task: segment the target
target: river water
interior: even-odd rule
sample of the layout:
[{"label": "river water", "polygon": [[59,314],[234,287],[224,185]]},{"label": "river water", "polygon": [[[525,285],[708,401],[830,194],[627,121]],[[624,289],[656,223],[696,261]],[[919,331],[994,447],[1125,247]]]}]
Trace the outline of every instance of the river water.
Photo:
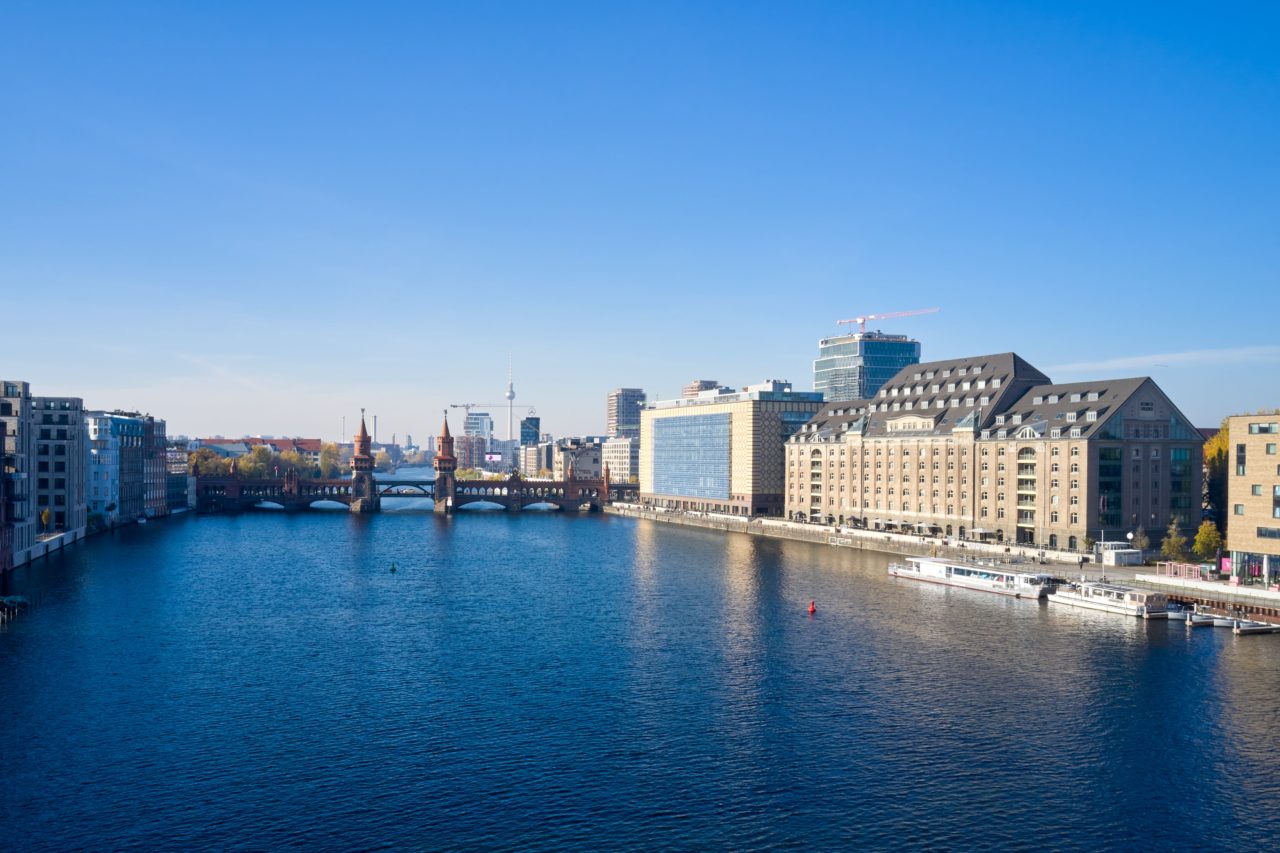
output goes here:
[{"label": "river water", "polygon": [[1221,629],[1188,629],[887,578],[885,556],[602,516],[472,513],[446,520],[419,512],[264,514],[177,518],[120,530],[14,574],[8,585],[39,603],[0,632],[0,848],[19,850],[122,849],[748,849],[802,845],[824,849],[1274,849],[1280,836],[1280,636],[1235,637]]}]

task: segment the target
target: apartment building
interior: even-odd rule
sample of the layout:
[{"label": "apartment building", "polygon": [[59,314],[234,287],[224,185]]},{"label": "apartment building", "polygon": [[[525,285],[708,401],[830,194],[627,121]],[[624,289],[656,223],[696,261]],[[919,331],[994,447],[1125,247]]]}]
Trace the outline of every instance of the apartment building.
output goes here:
[{"label": "apartment building", "polygon": [[640,411],[646,400],[646,395],[642,388],[617,388],[608,395],[606,408],[607,434],[610,438],[617,437],[627,437],[638,438],[640,427]]},{"label": "apartment building", "polygon": [[1228,418],[1229,459],[1228,476],[1228,506],[1226,546],[1230,554],[1232,576],[1242,583],[1264,583],[1271,587],[1280,584],[1280,411],[1267,415],[1239,415]]},{"label": "apartment building", "polygon": [[611,480],[615,482],[629,482],[638,477],[640,441],[638,437],[618,437],[606,439],[601,450],[602,464],[608,468]]},{"label": "apartment building", "polygon": [[43,533],[66,533],[76,540],[84,535],[87,522],[85,471],[87,441],[82,399],[68,397],[33,397],[31,412],[36,440],[36,509]]},{"label": "apartment building", "polygon": [[39,512],[35,504],[36,446],[34,440],[32,417],[32,399],[28,382],[5,380],[0,385],[0,423],[4,426],[3,452],[4,489],[9,502],[9,512],[6,526],[11,554],[10,566],[18,566],[27,562],[36,543]]}]

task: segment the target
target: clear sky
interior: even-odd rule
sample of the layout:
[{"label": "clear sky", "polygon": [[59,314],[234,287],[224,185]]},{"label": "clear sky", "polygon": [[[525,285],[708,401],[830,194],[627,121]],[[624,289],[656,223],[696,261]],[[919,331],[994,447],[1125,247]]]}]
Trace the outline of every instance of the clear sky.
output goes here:
[{"label": "clear sky", "polygon": [[664,399],[695,376],[737,385],[783,377],[808,390],[817,341],[855,314],[940,306],[942,313],[880,324],[921,338],[926,359],[1014,350],[1059,381],[1151,374],[1194,421],[1209,426],[1229,412],[1280,405],[1280,3],[709,3],[73,3],[8,1],[0,12],[0,373],[32,382],[36,393],[80,395],[89,406],[137,408],[169,418],[171,433],[337,435],[363,405],[380,416],[380,438],[436,432],[444,404],[501,400],[511,353],[520,408],[532,403],[555,435],[603,431],[605,394],[616,386],[639,386]]}]

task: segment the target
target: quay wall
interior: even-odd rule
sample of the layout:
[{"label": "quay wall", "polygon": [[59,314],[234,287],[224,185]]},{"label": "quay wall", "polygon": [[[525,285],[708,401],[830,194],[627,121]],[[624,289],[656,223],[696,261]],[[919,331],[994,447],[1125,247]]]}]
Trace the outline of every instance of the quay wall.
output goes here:
[{"label": "quay wall", "polygon": [[[633,504],[614,503],[606,506],[605,511],[611,514],[672,524],[814,543],[865,551],[908,556],[936,556],[954,559],[988,559],[1038,561],[1042,552],[1045,566],[1057,572],[1070,569],[1073,577],[1079,574],[1079,558],[1070,554],[1066,560],[1059,553],[1031,548],[950,540],[906,534],[832,528],[827,526],[792,522],[777,519],[745,518],[712,513],[688,512],[665,512]],[[1109,565],[1105,571],[1112,575],[1117,573]]]}]

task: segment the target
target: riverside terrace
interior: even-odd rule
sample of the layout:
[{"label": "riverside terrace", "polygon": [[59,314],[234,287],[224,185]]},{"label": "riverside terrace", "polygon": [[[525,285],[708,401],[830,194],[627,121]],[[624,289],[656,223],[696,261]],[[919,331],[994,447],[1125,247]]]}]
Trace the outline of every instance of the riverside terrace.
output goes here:
[{"label": "riverside terrace", "polygon": [[[613,484],[606,479],[524,480],[517,475],[501,480],[458,480],[454,485],[453,494],[445,498],[454,510],[476,503],[497,504],[509,511],[519,511],[534,504],[549,504],[566,511],[598,511],[611,500],[636,500],[637,485]],[[291,471],[281,478],[249,479],[233,476],[200,476],[196,478],[196,511],[205,513],[249,510],[264,502],[276,503],[288,510],[308,509],[317,502],[332,501],[352,507],[359,498],[352,479],[307,479]],[[383,499],[435,497],[436,481],[431,479],[376,480],[375,512]]]}]

